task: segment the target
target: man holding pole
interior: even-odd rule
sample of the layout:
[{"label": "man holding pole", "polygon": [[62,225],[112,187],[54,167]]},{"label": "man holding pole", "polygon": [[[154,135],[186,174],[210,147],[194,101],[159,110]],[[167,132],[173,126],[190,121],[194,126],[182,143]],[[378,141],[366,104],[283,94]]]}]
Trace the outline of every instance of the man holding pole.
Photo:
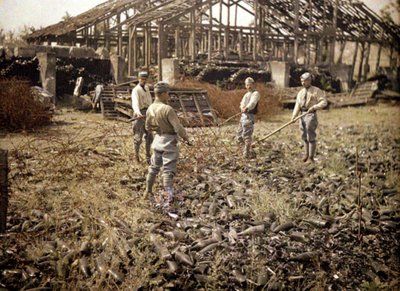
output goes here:
[{"label": "man holding pole", "polygon": [[255,153],[252,147],[252,135],[254,130],[255,114],[257,113],[258,103],[260,99],[260,95],[258,91],[255,90],[255,82],[251,77],[247,77],[245,81],[245,85],[248,92],[244,95],[242,100],[240,104],[240,109],[242,113],[237,134],[237,139],[240,144],[244,144],[244,158],[255,158]]},{"label": "man holding pole", "polygon": [[176,171],[177,162],[179,154],[178,141],[178,137],[182,138],[187,144],[191,145],[186,131],[180,122],[177,115],[172,107],[166,104],[169,99],[169,85],[165,82],[159,82],[154,86],[155,99],[154,103],[148,108],[146,115],[146,130],[150,132],[156,132],[152,146],[153,152],[146,181],[146,195],[152,194],[152,190],[156,177],[162,167],[163,184],[167,199],[163,207],[168,208],[174,198],[173,181]]},{"label": "man holding pole", "polygon": [[292,116],[292,122],[295,122],[297,116],[300,112],[305,115],[300,118],[300,129],[302,133],[302,138],[304,142],[305,154],[303,162],[309,161],[313,164],[316,150],[316,131],[318,124],[317,115],[316,111],[327,106],[327,100],[324,91],[314,86],[311,86],[311,74],[307,72],[300,77],[303,88],[297,94],[295,106]]},{"label": "man holding pole", "polygon": [[134,141],[134,151],[135,157],[137,162],[140,162],[140,155],[139,157],[140,145],[141,145],[143,136],[145,137],[146,159],[149,164],[151,154],[150,149],[153,138],[152,134],[145,129],[145,121],[147,108],[152,104],[152,100],[149,88],[146,84],[147,83],[148,73],[141,70],[138,75],[139,82],[137,86],[133,89],[131,97],[132,101],[132,107],[134,114],[134,119],[132,125],[133,129]]}]

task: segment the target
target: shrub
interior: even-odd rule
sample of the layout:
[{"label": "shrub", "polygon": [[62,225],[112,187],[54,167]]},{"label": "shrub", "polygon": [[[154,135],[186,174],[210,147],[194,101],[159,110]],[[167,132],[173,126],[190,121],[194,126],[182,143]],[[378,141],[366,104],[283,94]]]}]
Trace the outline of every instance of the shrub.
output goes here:
[{"label": "shrub", "polygon": [[[226,90],[222,90],[217,86],[212,84],[190,80],[186,80],[178,84],[178,87],[189,88],[199,88],[207,91],[211,103],[219,118],[228,118],[238,113],[240,103],[245,93],[247,92],[246,89]],[[256,87],[261,96],[259,104],[257,117],[264,119],[269,117],[278,112],[280,102],[279,91],[274,88],[268,87],[260,83],[257,83]]]},{"label": "shrub", "polygon": [[31,89],[29,82],[15,79],[9,80],[0,80],[0,121],[1,127],[9,130],[30,129],[48,124],[52,117],[52,113],[47,106],[38,101],[35,97],[35,95]]}]

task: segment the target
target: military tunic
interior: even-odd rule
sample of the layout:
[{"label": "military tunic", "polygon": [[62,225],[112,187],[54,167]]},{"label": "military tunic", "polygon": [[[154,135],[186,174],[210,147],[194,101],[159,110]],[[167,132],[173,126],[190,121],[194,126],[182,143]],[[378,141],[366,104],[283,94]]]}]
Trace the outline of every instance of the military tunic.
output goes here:
[{"label": "military tunic", "polygon": [[[133,90],[131,95],[132,101],[132,108],[134,112],[134,117],[146,116],[146,112],[148,107],[152,104],[152,100],[149,88],[146,84],[143,88],[139,83]],[[146,147],[146,155],[149,156],[150,154],[150,147],[153,140],[152,134],[145,129],[145,118],[140,118],[133,121],[132,126],[134,138],[134,145],[135,153],[138,154],[140,146],[141,145],[143,136],[145,137]]]},{"label": "military tunic", "polygon": [[292,118],[293,119],[300,113],[302,114],[306,112],[311,108],[315,109],[315,111],[306,115],[300,119],[299,125],[302,133],[302,138],[304,142],[309,143],[314,143],[316,140],[316,131],[318,124],[318,122],[316,110],[322,109],[327,106],[327,100],[324,91],[314,86],[310,86],[309,88],[302,88],[298,93],[296,99],[295,107],[293,111]]},{"label": "military tunic", "polygon": [[153,154],[151,158],[151,164],[149,170],[149,174],[153,176],[157,175],[163,166],[163,179],[164,187],[168,188],[168,187],[172,188],[172,180],[176,173],[176,167],[178,156],[179,158],[178,136],[186,141],[190,140],[184,128],[181,124],[175,112],[172,107],[156,99],[154,103],[147,109],[145,130],[156,133],[152,144]]},{"label": "military tunic", "polygon": [[240,104],[240,109],[242,110],[246,108],[246,112],[242,113],[239,125],[239,128],[237,132],[237,137],[240,141],[251,140],[254,129],[255,115],[258,105],[260,99],[260,95],[258,91],[250,91],[244,95]]}]

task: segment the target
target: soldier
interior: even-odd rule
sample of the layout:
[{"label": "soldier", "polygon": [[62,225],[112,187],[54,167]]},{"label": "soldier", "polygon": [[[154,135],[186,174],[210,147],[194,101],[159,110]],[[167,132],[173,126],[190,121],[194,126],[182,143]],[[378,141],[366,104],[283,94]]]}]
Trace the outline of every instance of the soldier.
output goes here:
[{"label": "soldier", "polygon": [[176,165],[179,154],[178,141],[178,136],[190,145],[189,138],[184,128],[181,124],[176,113],[172,107],[166,104],[169,99],[169,85],[165,82],[159,82],[154,86],[155,99],[154,103],[148,108],[146,116],[146,130],[150,132],[156,132],[152,146],[153,154],[151,158],[151,162],[146,180],[146,195],[152,194],[152,190],[156,176],[159,172],[162,166],[163,186],[168,198],[164,206],[167,207],[172,203],[174,198],[173,179],[176,173]]},{"label": "soldier", "polygon": [[316,129],[318,125],[317,115],[316,111],[323,108],[327,106],[327,102],[325,92],[315,86],[311,86],[311,74],[307,72],[300,76],[301,82],[303,87],[297,94],[295,107],[292,116],[292,122],[300,112],[308,114],[301,118],[300,119],[300,129],[302,133],[302,138],[304,142],[305,154],[303,162],[309,161],[313,163],[316,149]]},{"label": "soldier", "polygon": [[240,109],[242,113],[237,134],[238,143],[243,144],[244,142],[244,158],[255,158],[255,153],[251,147],[252,141],[252,136],[254,129],[255,115],[257,112],[258,104],[260,97],[259,92],[255,90],[255,82],[251,77],[247,77],[245,81],[245,85],[248,92],[244,96],[240,104]]},{"label": "soldier", "polygon": [[134,137],[134,151],[135,157],[137,162],[140,162],[140,155],[139,157],[140,145],[141,145],[143,136],[145,137],[146,159],[149,164],[151,154],[150,149],[153,138],[152,134],[145,129],[145,124],[146,112],[148,108],[152,103],[152,100],[149,88],[146,84],[147,83],[148,73],[141,70],[138,75],[139,81],[138,85],[132,90],[132,107],[134,114],[135,119],[132,124]]}]

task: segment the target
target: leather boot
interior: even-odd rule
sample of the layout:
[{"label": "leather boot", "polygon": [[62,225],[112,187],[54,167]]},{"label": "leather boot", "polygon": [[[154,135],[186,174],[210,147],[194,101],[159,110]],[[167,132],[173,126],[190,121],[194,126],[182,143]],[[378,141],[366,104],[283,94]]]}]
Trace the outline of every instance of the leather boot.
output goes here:
[{"label": "leather boot", "polygon": [[313,163],[315,162],[314,158],[316,150],[316,142],[310,142],[309,145],[309,161]]},{"label": "leather boot", "polygon": [[251,143],[250,143],[246,140],[244,144],[244,149],[243,153],[245,158],[248,159],[250,158]]},{"label": "leather boot", "polygon": [[252,148],[252,140],[245,140],[244,153],[244,157],[247,159],[252,159],[256,157],[256,155]]},{"label": "leather boot", "polygon": [[164,201],[165,201],[163,206],[164,210],[169,211],[170,209],[170,203],[171,205],[174,201],[173,179],[173,176],[167,175],[166,174],[163,178],[164,192]]},{"label": "leather boot", "polygon": [[134,153],[135,159],[139,164],[140,162],[140,154],[139,156],[140,148],[140,144],[136,144],[135,142],[134,147]]},{"label": "leather boot", "polygon": [[147,198],[149,198],[149,197],[153,192],[152,193],[153,186],[155,182],[156,176],[149,173],[148,174],[146,178],[146,186],[145,195],[143,195]]},{"label": "leather boot", "polygon": [[309,157],[309,144],[308,142],[304,142],[305,154],[304,159],[303,157],[303,162],[307,162],[307,161]]},{"label": "leather boot", "polygon": [[146,140],[146,160],[147,164],[151,165],[150,164],[151,158],[151,148],[152,140]]}]

